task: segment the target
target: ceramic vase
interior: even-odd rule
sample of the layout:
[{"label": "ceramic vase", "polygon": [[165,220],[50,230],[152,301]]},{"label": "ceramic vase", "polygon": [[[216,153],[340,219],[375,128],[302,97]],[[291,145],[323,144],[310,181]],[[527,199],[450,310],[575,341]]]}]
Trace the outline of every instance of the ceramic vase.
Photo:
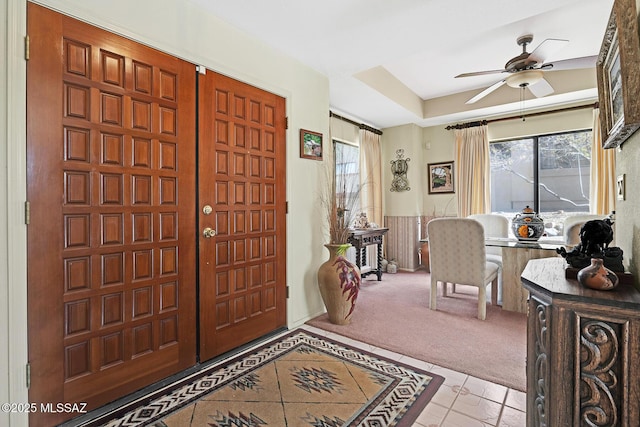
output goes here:
[{"label": "ceramic vase", "polygon": [[537,241],[545,233],[544,221],[528,206],[525,208],[512,219],[512,231],[519,241]]},{"label": "ceramic vase", "polygon": [[353,313],[361,281],[361,276],[358,267],[345,258],[347,248],[352,245],[346,244],[328,244],[324,246],[329,250],[329,259],[320,266],[318,270],[318,281],[319,289],[331,323],[342,325],[349,324]]},{"label": "ceramic vase", "polygon": [[618,284],[619,280],[616,274],[604,266],[602,258],[591,258],[591,264],[578,271],[577,275],[577,279],[580,284],[586,287],[598,290],[609,290],[615,288]]}]

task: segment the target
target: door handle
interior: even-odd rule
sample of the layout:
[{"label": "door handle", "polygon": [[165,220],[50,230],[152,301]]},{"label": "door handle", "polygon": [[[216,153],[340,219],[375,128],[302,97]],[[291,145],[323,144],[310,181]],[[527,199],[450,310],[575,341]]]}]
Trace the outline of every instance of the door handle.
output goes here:
[{"label": "door handle", "polygon": [[206,227],[203,231],[202,233],[203,237],[208,238],[214,237],[216,235],[216,231],[213,229],[209,227]]}]

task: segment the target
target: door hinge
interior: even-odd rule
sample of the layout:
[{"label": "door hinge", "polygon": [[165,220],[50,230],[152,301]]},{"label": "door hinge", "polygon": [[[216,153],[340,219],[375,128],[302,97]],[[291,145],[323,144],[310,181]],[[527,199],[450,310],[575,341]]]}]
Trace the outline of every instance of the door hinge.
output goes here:
[{"label": "door hinge", "polygon": [[28,389],[30,388],[31,380],[31,368],[30,363],[27,363],[26,366],[26,388]]},{"label": "door hinge", "polygon": [[288,214],[289,212],[289,203],[287,200],[285,203],[285,214]]},{"label": "door hinge", "polygon": [[25,224],[28,225],[30,224],[30,202],[26,201],[25,204]]},{"label": "door hinge", "polygon": [[286,287],[286,299],[289,299],[290,296],[290,292],[288,284]]},{"label": "door hinge", "polygon": [[288,117],[289,116],[285,117],[285,129],[288,129],[289,128],[289,124]]},{"label": "door hinge", "polygon": [[25,47],[25,60],[27,60],[27,62],[30,58],[30,38],[27,34],[24,39]]}]

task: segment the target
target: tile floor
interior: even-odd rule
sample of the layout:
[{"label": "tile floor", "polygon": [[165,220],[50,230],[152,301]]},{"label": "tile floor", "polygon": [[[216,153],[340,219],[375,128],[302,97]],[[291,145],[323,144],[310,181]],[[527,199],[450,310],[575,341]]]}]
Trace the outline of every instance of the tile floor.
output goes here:
[{"label": "tile floor", "polygon": [[413,427],[521,427],[526,425],[526,394],[522,392],[461,373],[383,349],[303,324],[300,328],[368,351],[378,355],[426,370],[444,377],[445,381],[422,413],[417,419]]}]

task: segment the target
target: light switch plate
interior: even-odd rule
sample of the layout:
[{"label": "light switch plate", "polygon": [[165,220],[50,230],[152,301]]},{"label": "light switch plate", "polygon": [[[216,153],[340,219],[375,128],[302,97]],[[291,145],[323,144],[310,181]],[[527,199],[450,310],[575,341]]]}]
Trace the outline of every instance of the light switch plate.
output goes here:
[{"label": "light switch plate", "polygon": [[616,183],[616,189],[617,199],[620,200],[625,200],[625,174],[622,174],[617,176]]}]

